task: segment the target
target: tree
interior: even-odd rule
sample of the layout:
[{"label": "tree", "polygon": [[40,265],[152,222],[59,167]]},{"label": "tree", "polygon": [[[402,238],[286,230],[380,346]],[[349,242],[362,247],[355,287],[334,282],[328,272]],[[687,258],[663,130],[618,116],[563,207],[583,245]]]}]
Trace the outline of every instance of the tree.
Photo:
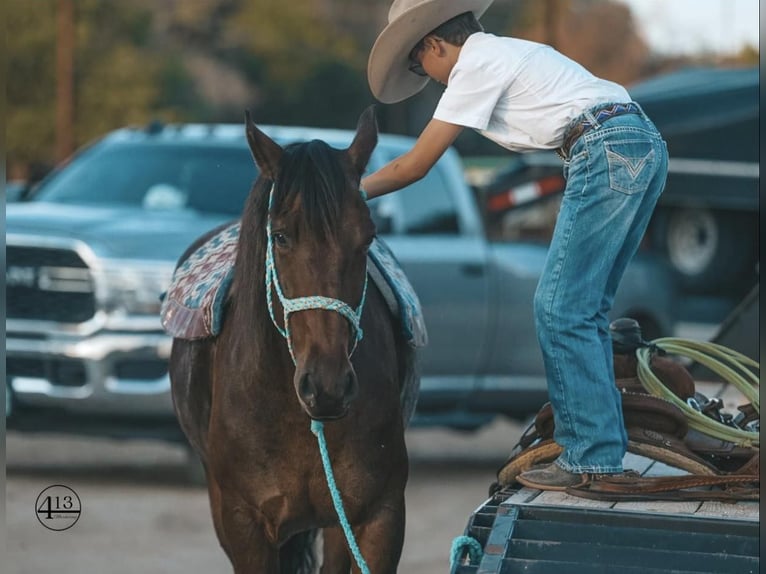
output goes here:
[{"label": "tree", "polygon": [[25,177],[25,166],[35,161],[45,161],[52,157],[55,138],[55,110],[52,104],[55,100],[55,14],[52,1],[33,3],[18,0],[6,3],[7,30],[14,32],[5,36],[9,56],[7,62],[7,111],[6,122],[7,161],[10,178]]},{"label": "tree", "polygon": [[[161,90],[167,88],[168,70],[172,68],[173,60],[154,43],[151,32],[152,13],[141,7],[127,2],[114,2],[102,0],[78,0],[75,4],[74,144],[79,146],[110,130],[124,125],[145,123],[155,117],[170,119],[184,117],[183,110],[168,104]],[[54,160],[55,114],[56,0],[12,0],[7,6],[8,28],[14,32],[7,35],[9,80],[7,88],[7,161],[12,177],[24,177],[27,166],[34,164],[52,164]],[[182,72],[175,75],[176,84],[183,83]]]},{"label": "tree", "polygon": [[[552,42],[557,50],[583,65],[596,75],[623,84],[638,80],[646,69],[650,56],[648,47],[638,30],[629,7],[613,0],[549,0],[545,2],[534,0],[520,0],[498,14],[499,33],[545,43]],[[552,17],[548,12],[554,9],[559,13]],[[550,31],[549,26],[556,26]]]},{"label": "tree", "polygon": [[[248,69],[256,75],[250,80],[258,83],[263,97],[254,110],[256,116],[270,123],[325,125],[342,125],[353,128],[360,112],[367,92],[365,70],[366,61],[355,28],[343,26],[345,15],[341,16],[341,4],[324,0],[296,0],[286,3],[280,0],[260,0],[253,2],[244,2],[228,17],[225,42],[239,52],[241,58],[249,63]],[[358,11],[351,10],[351,15],[359,15]]]},{"label": "tree", "polygon": [[[126,124],[143,124],[153,119],[168,121],[241,121],[243,108],[250,108],[259,122],[353,128],[361,111],[374,100],[367,85],[366,68],[370,47],[386,24],[391,0],[175,0],[75,0],[76,27],[74,93],[76,146]],[[659,70],[675,69],[691,59],[670,60],[650,54],[626,5],[614,0],[496,0],[481,19],[488,32],[553,43],[555,47],[599,76],[626,84]],[[53,162],[55,135],[56,0],[11,0],[6,4],[7,24],[7,163],[12,174],[23,173],[25,165]],[[421,94],[398,104],[377,108],[381,130],[415,134],[426,124],[442,90],[432,82]],[[757,62],[757,47],[744,50],[731,60],[706,59],[720,65],[740,65]],[[473,153],[488,142],[477,136],[469,146],[470,135],[458,139],[458,146]]]}]

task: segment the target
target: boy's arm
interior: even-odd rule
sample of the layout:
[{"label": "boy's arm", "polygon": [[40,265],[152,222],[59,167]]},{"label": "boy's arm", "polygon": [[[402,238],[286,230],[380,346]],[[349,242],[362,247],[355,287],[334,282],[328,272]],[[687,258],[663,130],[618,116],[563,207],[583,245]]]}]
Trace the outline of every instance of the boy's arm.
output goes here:
[{"label": "boy's arm", "polygon": [[425,128],[410,151],[393,160],[377,171],[362,179],[361,186],[366,192],[369,199],[400,189],[424,177],[462,131],[464,127],[432,118]]}]

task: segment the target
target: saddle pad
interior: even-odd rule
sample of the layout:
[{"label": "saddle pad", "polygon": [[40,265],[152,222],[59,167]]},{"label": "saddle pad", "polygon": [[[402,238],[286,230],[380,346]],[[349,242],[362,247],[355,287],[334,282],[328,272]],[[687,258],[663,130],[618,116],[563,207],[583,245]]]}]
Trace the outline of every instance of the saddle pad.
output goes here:
[{"label": "saddle pad", "polygon": [[[213,337],[219,334],[223,323],[226,297],[233,278],[240,224],[236,222],[218,233],[192,253],[175,271],[169,289],[163,296],[161,311],[161,320],[164,330],[173,337],[191,340]],[[427,334],[419,299],[392,252],[381,240],[376,239],[369,249],[369,260],[374,266],[369,275],[384,295],[393,314],[399,318],[405,338],[411,347],[421,347],[427,344]]]},{"label": "saddle pad", "polygon": [[175,270],[168,291],[162,295],[161,322],[166,332],[174,337],[190,340],[205,338],[217,335],[222,327],[224,302],[233,277],[240,226],[238,221],[212,237],[197,249]]},{"label": "saddle pad", "polygon": [[[390,248],[380,239],[376,238],[371,245],[368,254],[368,259],[373,265],[368,265],[368,272],[373,281],[382,293],[386,293],[386,286],[392,291],[397,303],[396,307],[389,302],[389,307],[394,315],[397,315],[397,308],[405,338],[410,346],[417,347],[424,347],[428,343],[427,332],[420,302],[415,291]],[[383,285],[374,269],[378,272],[387,285]]]}]

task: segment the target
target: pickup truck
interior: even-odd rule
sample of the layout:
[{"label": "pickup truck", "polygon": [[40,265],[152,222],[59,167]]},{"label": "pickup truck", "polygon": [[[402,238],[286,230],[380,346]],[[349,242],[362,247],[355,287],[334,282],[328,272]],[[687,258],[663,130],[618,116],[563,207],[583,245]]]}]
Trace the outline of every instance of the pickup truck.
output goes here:
[{"label": "pickup truck", "polygon": [[[166,289],[177,259],[192,241],[209,230],[238,216],[256,173],[241,125],[153,125],[120,129],[89,145],[18,201],[8,203],[6,214],[7,361],[8,429],[86,433],[117,437],[181,438],[173,413],[167,367],[171,341],[159,325],[159,294]],[[499,414],[526,417],[546,400],[545,379],[533,323],[532,298],[547,251],[545,243],[487,241],[480,211],[464,176],[458,152],[450,149],[424,179],[397,193],[369,201],[378,232],[399,259],[421,299],[431,344],[420,355],[422,389],[415,424],[477,428]],[[640,321],[647,337],[673,334],[676,286],[664,264],[640,253],[628,270],[616,298],[613,316],[631,316]],[[353,131],[267,126],[262,128],[280,144],[316,138],[340,148],[349,145]],[[413,146],[412,138],[382,134],[369,166],[372,171]]]}]

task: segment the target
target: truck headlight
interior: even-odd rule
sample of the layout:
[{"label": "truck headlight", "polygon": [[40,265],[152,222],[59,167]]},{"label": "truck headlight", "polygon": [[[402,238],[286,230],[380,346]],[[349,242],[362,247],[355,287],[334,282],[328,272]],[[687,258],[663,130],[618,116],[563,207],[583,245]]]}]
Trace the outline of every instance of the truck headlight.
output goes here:
[{"label": "truck headlight", "polygon": [[164,262],[159,263],[124,261],[110,261],[105,264],[100,273],[99,297],[108,313],[120,315],[159,315],[161,302],[160,295],[169,288],[175,264]]}]

